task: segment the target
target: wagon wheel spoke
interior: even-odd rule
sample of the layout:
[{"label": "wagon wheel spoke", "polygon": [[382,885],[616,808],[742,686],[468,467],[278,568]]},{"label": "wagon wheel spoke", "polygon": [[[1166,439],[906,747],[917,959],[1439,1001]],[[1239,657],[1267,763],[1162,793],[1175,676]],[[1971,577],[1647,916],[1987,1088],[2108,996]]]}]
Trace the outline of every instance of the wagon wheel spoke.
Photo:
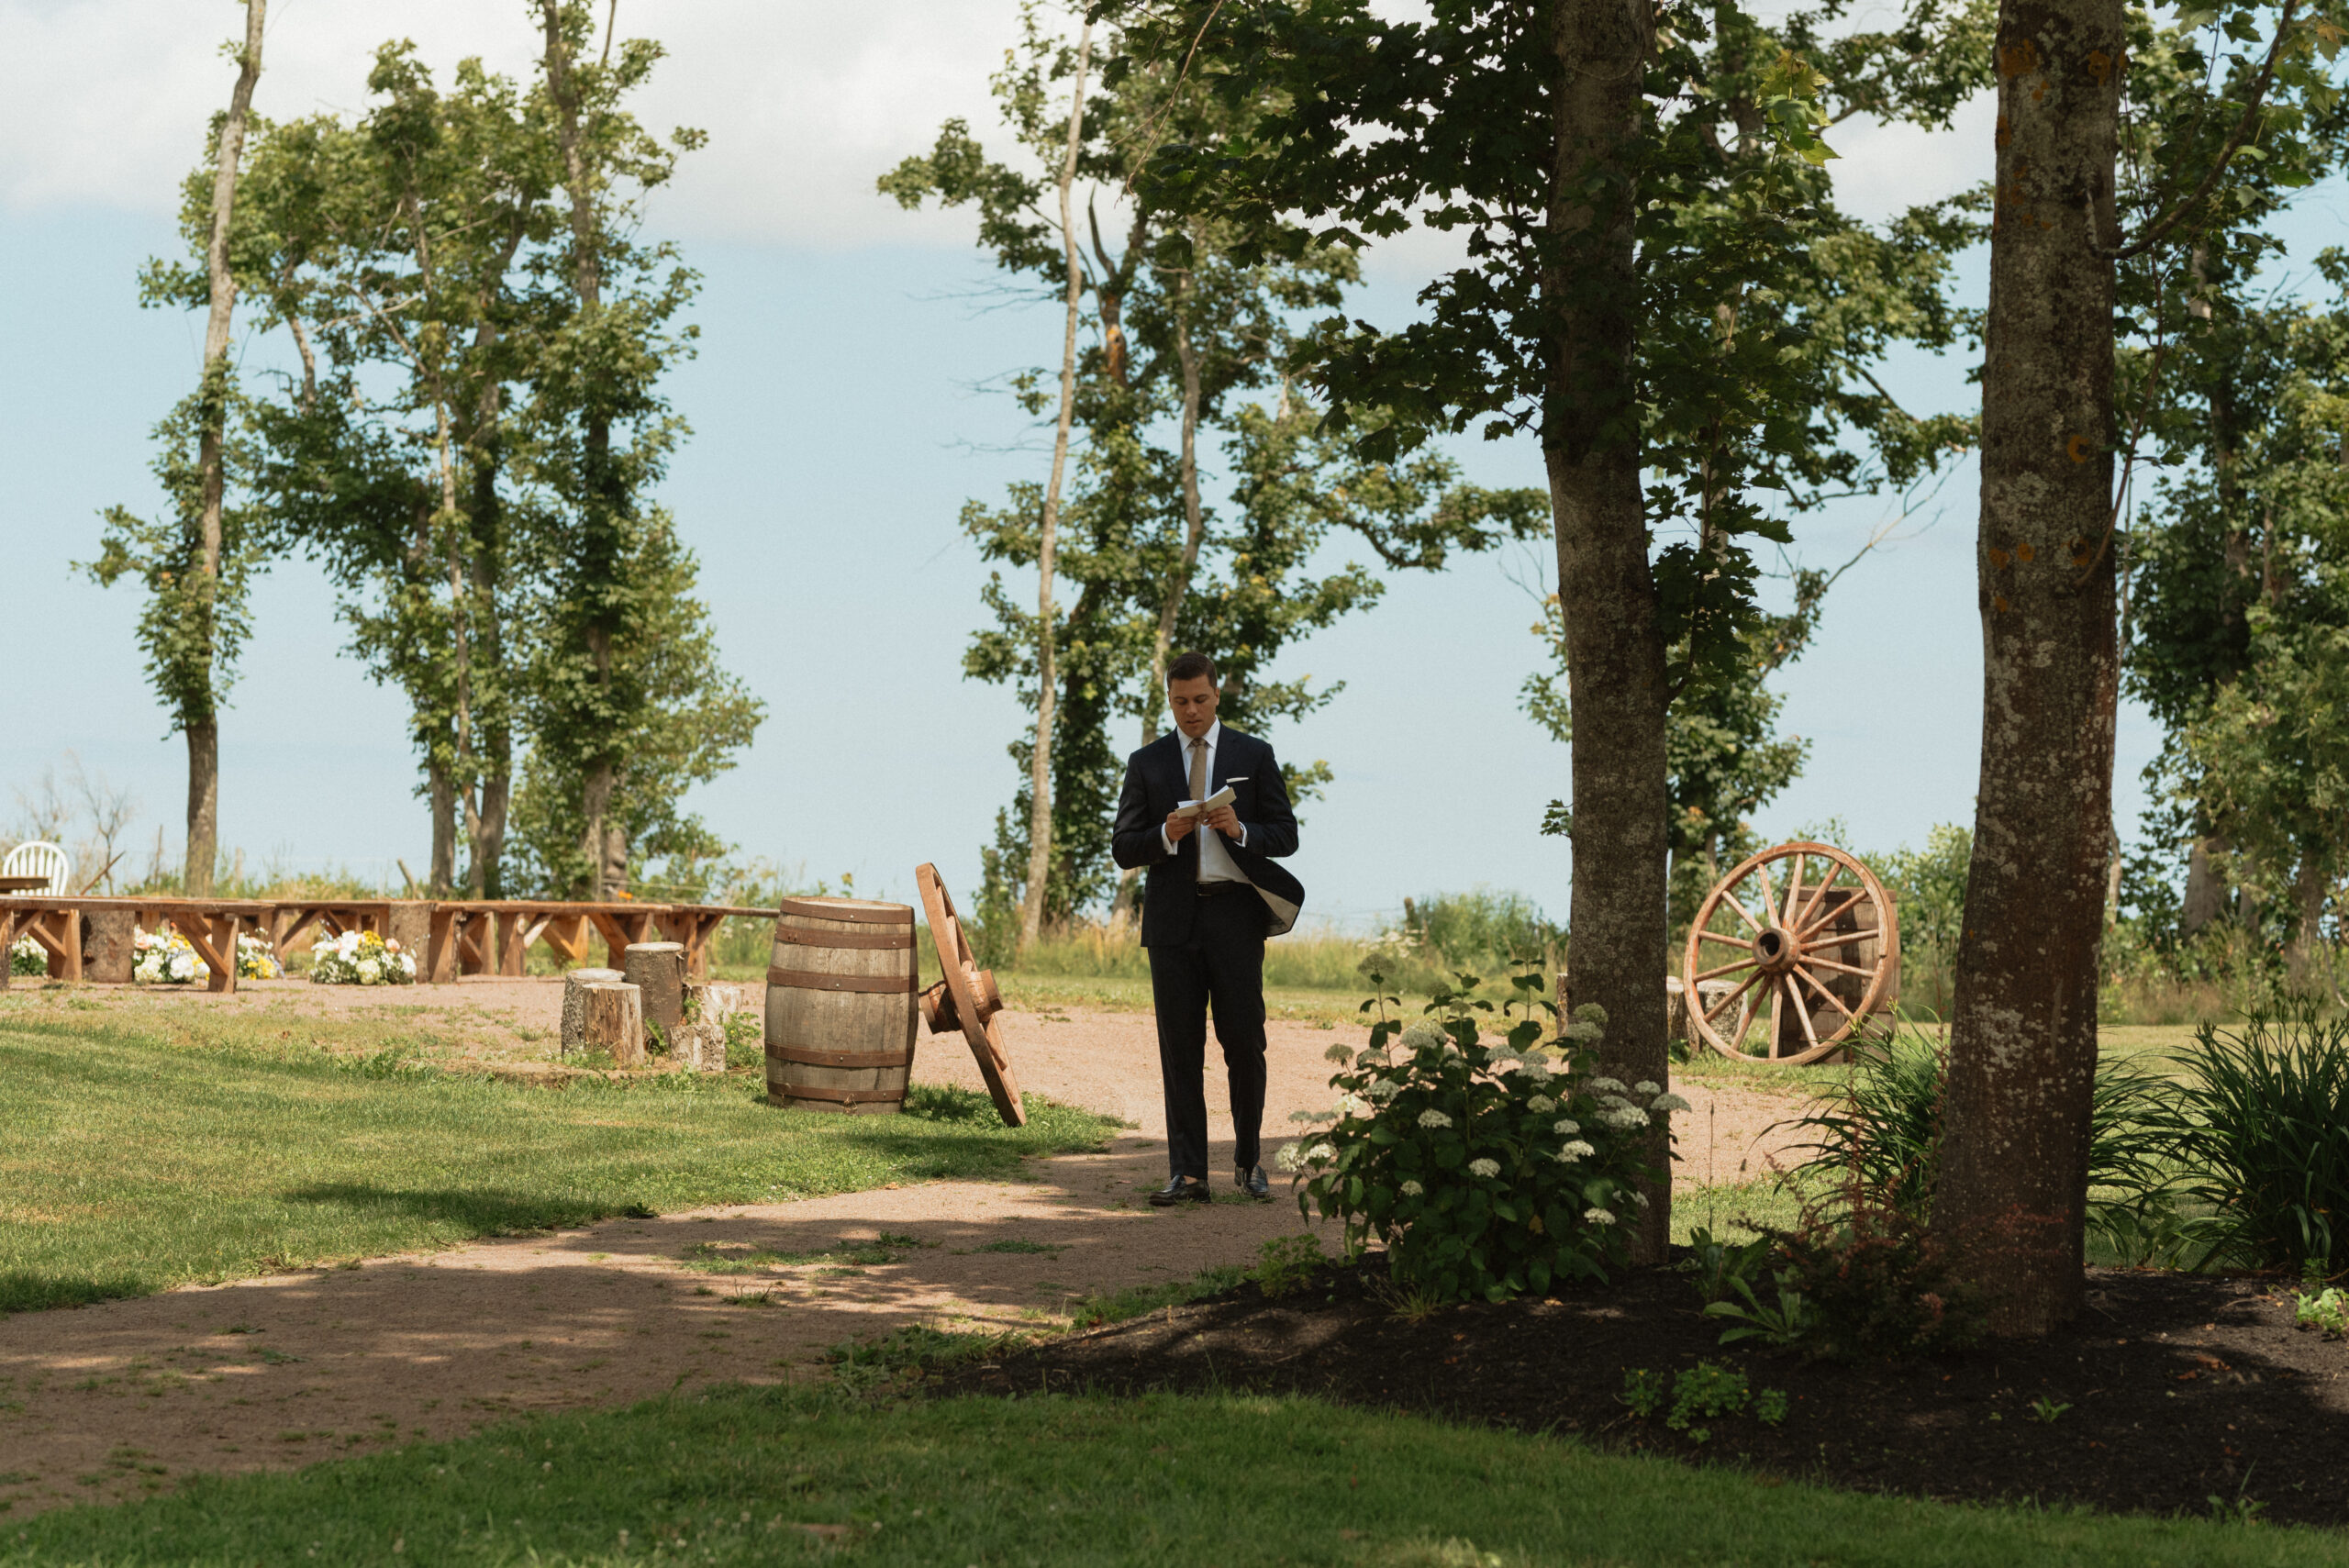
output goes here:
[{"label": "wagon wheel spoke", "polygon": [[[1828,893],[1832,890],[1846,868],[1838,861],[1830,859],[1828,874],[1813,889],[1799,916],[1788,924],[1797,929],[1798,940],[1803,929],[1809,926],[1814,917],[1819,915]],[[1820,922],[1832,917],[1831,914],[1820,917]]]},{"label": "wagon wheel spoke", "polygon": [[1805,1036],[1812,1049],[1817,1049],[1820,1043],[1808,1008],[1802,1003],[1792,974],[1782,976],[1789,1005],[1793,1007]]},{"label": "wagon wheel spoke", "polygon": [[1844,973],[1873,980],[1878,973],[1876,969],[1855,966],[1806,953],[1799,961],[1803,965]]},{"label": "wagon wheel spoke", "polygon": [[[1814,920],[1792,932],[1798,944],[1809,943],[1848,909],[1849,905],[1823,912]],[[1876,934],[1876,929],[1834,934],[1834,940],[1831,945],[1864,940]]]},{"label": "wagon wheel spoke", "polygon": [[1770,917],[1772,925],[1778,924],[1776,900],[1770,875],[1768,863],[1766,862],[1755,869],[1761,884],[1762,896],[1759,902],[1765,915]]},{"label": "wagon wheel spoke", "polygon": [[1733,893],[1725,889],[1720,895],[1724,903],[1744,919],[1750,928],[1758,932],[1765,928],[1750,913]]},{"label": "wagon wheel spoke", "polygon": [[1709,1024],[1719,1012],[1730,1003],[1744,995],[1762,976],[1762,972],[1758,970],[1751,975],[1733,991],[1724,995],[1709,1008],[1703,1009],[1701,1015],[1704,1021]]},{"label": "wagon wheel spoke", "polygon": [[1760,961],[1750,956],[1743,960],[1698,973],[1694,978],[1698,983],[1709,980],[1753,965]]},{"label": "wagon wheel spoke", "polygon": [[1797,851],[1792,858],[1787,895],[1780,921],[1781,926],[1791,926],[1800,894],[1802,874],[1806,864],[1807,851]]},{"label": "wagon wheel spoke", "polygon": [[1793,973],[1797,973],[1823,997],[1842,1011],[1846,1020],[1854,1023],[1858,1022],[1857,1016],[1831,990],[1822,984],[1804,968],[1798,965]]},{"label": "wagon wheel spoke", "polygon": [[1710,940],[1750,950],[1751,944],[1750,940],[1733,933],[1721,933],[1701,928],[1697,933],[1698,940]]}]

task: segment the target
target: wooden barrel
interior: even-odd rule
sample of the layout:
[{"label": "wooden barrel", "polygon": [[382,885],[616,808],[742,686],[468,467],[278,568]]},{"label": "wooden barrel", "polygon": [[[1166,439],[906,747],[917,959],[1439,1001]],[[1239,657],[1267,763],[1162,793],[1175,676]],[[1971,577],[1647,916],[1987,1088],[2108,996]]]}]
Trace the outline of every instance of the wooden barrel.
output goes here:
[{"label": "wooden barrel", "polygon": [[894,1113],[900,1110],[912,1064],[916,1037],[918,974],[913,909],[907,905],[834,898],[784,899],[777,917],[765,1004],[765,1053],[769,1100],[775,1105],[860,1114]]}]

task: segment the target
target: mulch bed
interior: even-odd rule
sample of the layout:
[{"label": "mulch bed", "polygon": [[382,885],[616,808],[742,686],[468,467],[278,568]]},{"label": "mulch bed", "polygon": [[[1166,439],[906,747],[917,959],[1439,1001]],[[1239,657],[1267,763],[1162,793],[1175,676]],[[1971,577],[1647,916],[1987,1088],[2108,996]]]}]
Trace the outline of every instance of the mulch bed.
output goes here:
[{"label": "mulch bed", "polygon": [[[1724,1349],[1687,1274],[1657,1268],[1549,1299],[1452,1307],[1414,1324],[1396,1315],[1376,1285],[1382,1262],[1329,1272],[1301,1294],[1268,1301],[1255,1284],[950,1373],[935,1385],[944,1392],[1027,1395],[1042,1389],[1285,1391],[1526,1430],[1558,1429],[1614,1450],[1653,1451],[1852,1488],[1958,1500],[2068,1502],[2115,1511],[2211,1513],[2211,1498],[2264,1503],[2263,1520],[2349,1526],[2349,1345],[2295,1327],[2289,1294],[2265,1281],[2093,1270],[2081,1319],[2042,1341],[1995,1340],[1974,1351],[1902,1363],[1833,1363],[1740,1343]],[[1784,1390],[1790,1413],[1775,1427],[1746,1414],[1700,1421],[1708,1440],[1667,1428],[1664,1413],[1637,1418],[1620,1400],[1629,1370],[1675,1374],[1702,1360],[1745,1372],[1753,1389]],[[2051,1424],[2032,1415],[2040,1399],[2068,1406]]]}]

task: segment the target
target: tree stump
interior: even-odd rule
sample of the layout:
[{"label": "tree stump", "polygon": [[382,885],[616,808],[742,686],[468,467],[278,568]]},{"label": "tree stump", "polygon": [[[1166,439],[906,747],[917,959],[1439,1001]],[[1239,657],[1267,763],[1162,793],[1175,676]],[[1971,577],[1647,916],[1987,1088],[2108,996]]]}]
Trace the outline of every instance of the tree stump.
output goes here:
[{"label": "tree stump", "polygon": [[622,963],[627,982],[642,989],[644,1022],[658,1028],[664,1038],[673,1036],[684,1019],[684,988],[686,978],[685,951],[681,943],[662,941],[630,944],[625,951]]},{"label": "tree stump", "polygon": [[621,983],[625,977],[619,971],[599,968],[582,968],[566,973],[560,1036],[562,1055],[567,1056],[586,1049],[585,1036],[586,987],[596,984]]},{"label": "tree stump", "polygon": [[130,984],[135,962],[134,940],[136,910],[122,908],[99,908],[84,917],[88,929],[84,940],[83,975],[89,981],[111,984]]},{"label": "tree stump", "polygon": [[642,991],[633,984],[605,982],[584,986],[584,1047],[608,1052],[616,1066],[626,1069],[642,1067],[646,1057]]}]

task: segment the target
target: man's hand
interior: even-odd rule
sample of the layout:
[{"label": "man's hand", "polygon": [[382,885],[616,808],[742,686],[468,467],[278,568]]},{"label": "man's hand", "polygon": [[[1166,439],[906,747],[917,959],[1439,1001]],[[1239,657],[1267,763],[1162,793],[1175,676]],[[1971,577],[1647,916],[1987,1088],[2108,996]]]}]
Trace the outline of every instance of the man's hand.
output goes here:
[{"label": "man's hand", "polygon": [[[1165,835],[1170,842],[1177,844],[1196,831],[1198,825],[1198,817],[1178,811],[1168,813],[1164,825]],[[1227,807],[1224,814],[1230,814]]]},{"label": "man's hand", "polygon": [[1216,807],[1204,815],[1206,822],[1230,839],[1237,840],[1241,836],[1243,829],[1230,805],[1227,804]]}]

